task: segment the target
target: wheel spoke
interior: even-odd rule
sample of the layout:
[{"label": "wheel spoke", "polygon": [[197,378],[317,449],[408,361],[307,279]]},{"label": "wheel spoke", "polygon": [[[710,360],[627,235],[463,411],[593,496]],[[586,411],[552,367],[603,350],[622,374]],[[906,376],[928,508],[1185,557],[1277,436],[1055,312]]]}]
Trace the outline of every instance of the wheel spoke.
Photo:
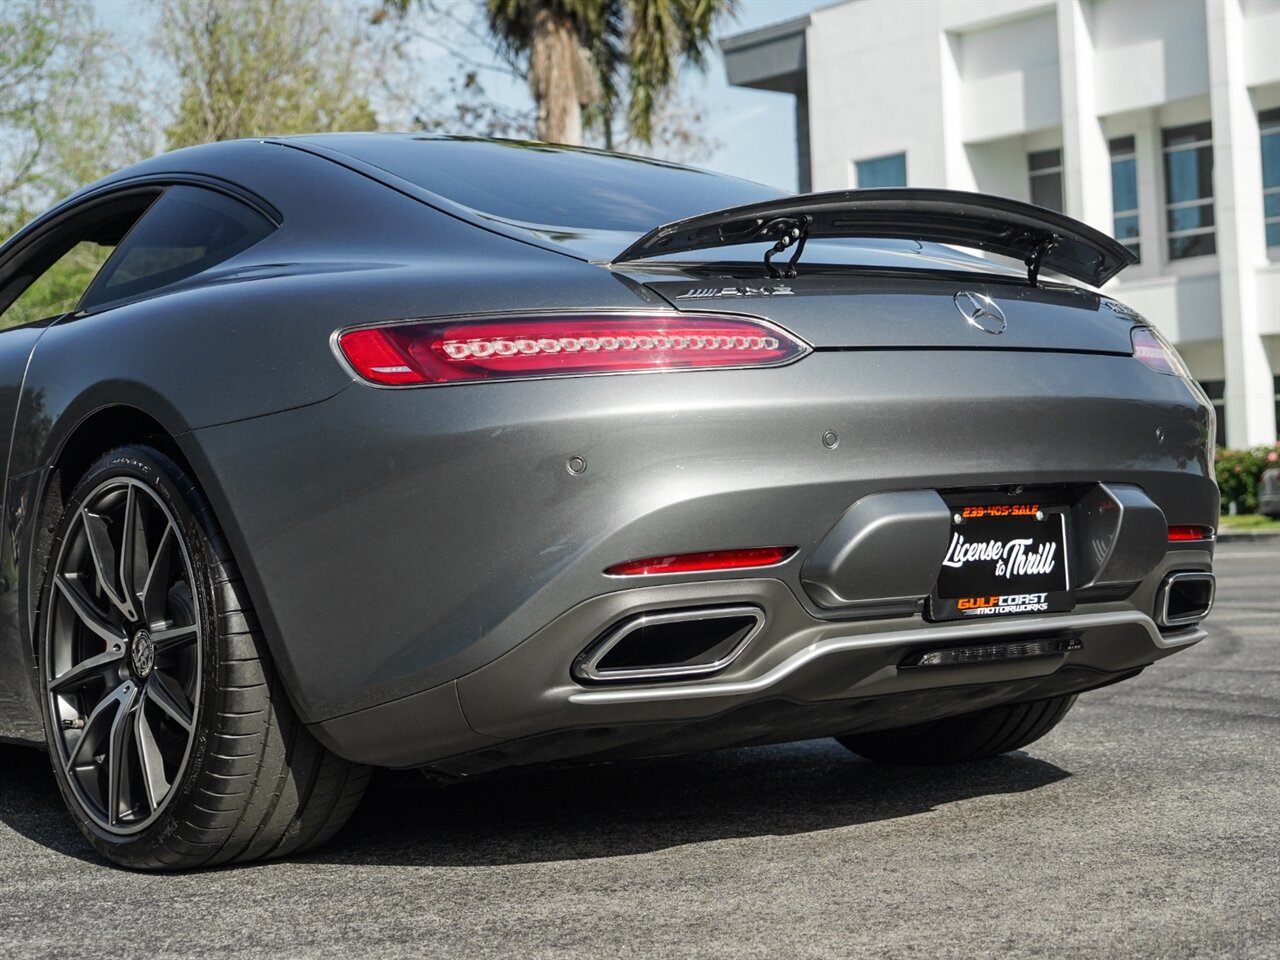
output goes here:
[{"label": "wheel spoke", "polygon": [[91,512],[86,508],[81,508],[81,517],[86,533],[86,538],[100,588],[113,605],[117,607],[124,616],[131,620],[135,619],[133,606],[123,594],[117,589],[115,581],[117,576],[117,558],[115,549],[111,541],[106,521],[100,516]]},{"label": "wheel spoke", "polygon": [[118,820],[125,793],[128,789],[127,764],[125,753],[137,701],[137,689],[131,684],[124,684],[121,689],[125,690],[120,706],[111,724],[106,754],[107,776],[108,782],[105,805],[109,822],[113,827]]},{"label": "wheel spoke", "polygon": [[64,574],[56,574],[55,583],[60,592],[72,608],[79,620],[92,632],[105,642],[109,647],[114,644],[122,643],[125,638],[123,633],[116,630],[95,608],[93,604],[85,594],[78,581],[74,582]]},{"label": "wheel spoke", "polygon": [[168,579],[164,574],[170,563],[171,550],[175,541],[173,524],[167,524],[151,556],[151,562],[146,574],[139,594],[143,608],[149,622],[155,622],[165,617],[165,595],[169,586]]},{"label": "wheel spoke", "polygon": [[134,722],[135,742],[142,770],[144,784],[150,809],[155,811],[170,788],[170,783],[165,779],[163,758],[145,710],[145,700],[136,706]]},{"label": "wheel spoke", "polygon": [[149,698],[186,731],[190,732],[193,726],[192,706],[190,701],[175,681],[157,669],[149,677],[146,686],[146,693]]},{"label": "wheel spoke", "polygon": [[197,627],[193,624],[188,625],[182,625],[151,631],[151,637],[157,656],[185,645],[196,639],[197,633]]},{"label": "wheel spoke", "polygon": [[48,686],[50,691],[62,691],[79,686],[101,674],[108,668],[119,664],[124,657],[123,646],[118,649],[112,647],[100,654],[88,658],[75,665],[49,681]]},{"label": "wheel spoke", "polygon": [[119,559],[119,581],[121,598],[132,607],[139,603],[135,589],[137,559],[136,552],[139,546],[145,546],[145,536],[139,539],[136,535],[136,527],[139,519],[138,506],[134,488],[131,484],[127,490],[125,507],[122,524],[121,548]]},{"label": "wheel spoke", "polygon": [[103,718],[109,715],[112,710],[124,702],[130,695],[130,690],[126,685],[122,684],[106,696],[95,706],[86,720],[79,739],[67,758],[65,766],[68,776],[79,765],[81,756],[88,744],[96,740],[95,733]]}]

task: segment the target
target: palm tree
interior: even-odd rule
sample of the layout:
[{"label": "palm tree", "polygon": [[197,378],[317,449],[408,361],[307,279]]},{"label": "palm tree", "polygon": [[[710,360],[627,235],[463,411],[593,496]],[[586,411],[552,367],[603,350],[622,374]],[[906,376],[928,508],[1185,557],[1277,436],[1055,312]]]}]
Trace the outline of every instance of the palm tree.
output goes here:
[{"label": "palm tree", "polygon": [[619,100],[619,88],[625,83],[628,97],[626,115],[631,136],[644,143],[651,142],[654,109],[673,85],[682,62],[703,69],[715,18],[735,12],[736,0],[487,0],[489,29],[506,54],[525,65],[530,88],[537,107],[537,129],[540,140],[581,145],[584,114],[609,124]]}]

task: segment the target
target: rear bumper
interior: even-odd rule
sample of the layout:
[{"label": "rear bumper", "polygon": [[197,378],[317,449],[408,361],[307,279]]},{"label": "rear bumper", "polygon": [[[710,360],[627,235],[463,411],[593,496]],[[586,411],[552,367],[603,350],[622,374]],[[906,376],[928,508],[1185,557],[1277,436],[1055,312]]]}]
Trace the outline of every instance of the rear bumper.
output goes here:
[{"label": "rear bumper", "polygon": [[[302,717],[345,756],[400,765],[424,763],[579,723],[588,704],[568,699],[570,662],[596,634],[571,631],[512,692],[466,695],[479,681],[545,644],[565,618],[620,602],[639,611],[652,590],[685,592],[685,602],[707,603],[766,588],[781,611],[750,647],[776,657],[813,639],[903,633],[925,627],[918,614],[899,609],[894,620],[862,620],[889,612],[822,608],[802,583],[804,565],[853,503],[880,492],[1023,485],[1135,487],[1173,523],[1214,524],[1219,504],[1205,452],[1212,415],[1182,382],[1118,356],[923,350],[818,353],[782,369],[499,383],[415,390],[380,390],[356,384],[326,402],[267,417],[202,429],[183,440],[245,573],[276,661]],[[758,580],[735,573],[662,576],[625,592],[604,568],[637,557],[772,544],[796,545],[797,555]],[[1154,572],[1126,600],[1081,603],[1072,614],[1152,615]],[[715,696],[705,718],[747,703],[772,702],[811,672],[807,666],[741,700]],[[1164,654],[1145,628],[1131,622],[1122,629],[1148,652],[1102,668],[1126,670]],[[509,699],[534,726],[487,717],[489,698]],[[836,698],[894,696],[847,675]],[[874,646],[822,655],[827,664],[878,655]],[[760,662],[744,653],[716,683]],[[664,699],[658,714],[699,699]],[[650,722],[638,702],[626,722]],[[565,468],[572,456],[587,462],[582,474]]]},{"label": "rear bumper", "polygon": [[[1150,664],[1205,638],[1199,625],[1162,630],[1139,607],[1154,601],[1151,592],[1172,571],[1210,567],[1207,550],[1182,550],[1165,559],[1128,601],[1082,605],[1070,613],[990,621],[929,624],[918,616],[872,621],[817,620],[784,582],[770,579],[707,582],[647,587],[593,598],[570,610],[502,658],[452,683],[381,706],[313,726],[314,732],[333,749],[368,762],[391,766],[429,766],[446,773],[467,774],[521,763],[639,755],[816,737],[899,726],[994,705],[1082,691],[1127,678]],[[638,611],[681,609],[708,603],[753,605],[766,612],[765,626],[730,667],[714,677],[686,682],[588,687],[574,682],[566,668],[585,642],[622,617]],[[926,668],[902,665],[919,652],[965,645],[1067,636],[1077,639],[1076,650],[1000,662]]]}]

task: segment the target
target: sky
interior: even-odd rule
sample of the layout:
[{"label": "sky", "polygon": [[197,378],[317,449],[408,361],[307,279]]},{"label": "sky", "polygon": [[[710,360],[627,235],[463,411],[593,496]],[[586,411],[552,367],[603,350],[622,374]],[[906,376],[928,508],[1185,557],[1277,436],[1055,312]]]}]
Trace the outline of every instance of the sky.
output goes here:
[{"label": "sky", "polygon": [[[707,119],[706,135],[718,148],[698,165],[788,190],[796,190],[794,98],[787,94],[732,87],[727,83],[724,64],[717,47],[710,52],[706,75],[687,70],[682,73],[682,93],[700,103]],[[739,0],[738,18],[717,25],[717,38],[800,16],[819,6],[829,5],[832,0]],[[94,6],[101,22],[129,42],[130,49],[143,49],[132,38],[148,33],[157,8],[147,0],[94,0]],[[518,82],[508,80],[495,70],[483,72],[486,89],[495,99],[514,103],[527,102],[527,95]],[[450,47],[481,63],[496,63],[484,45],[458,36],[458,30],[442,23],[442,35],[449,37]],[[420,53],[429,71],[455,69],[450,53],[438,45],[424,45]],[[450,0],[463,13],[480,0]],[[314,0],[339,3],[347,0]]]},{"label": "sky", "polygon": [[[727,82],[723,60],[717,49],[705,78],[689,79],[689,92],[701,91],[708,108],[710,134],[723,145],[704,165],[716,170],[789,190],[797,190],[794,109],[794,97],[788,94],[732,87]],[[738,20],[719,28],[719,36],[743,32],[802,15],[816,8],[831,5],[831,0],[742,0]]]}]

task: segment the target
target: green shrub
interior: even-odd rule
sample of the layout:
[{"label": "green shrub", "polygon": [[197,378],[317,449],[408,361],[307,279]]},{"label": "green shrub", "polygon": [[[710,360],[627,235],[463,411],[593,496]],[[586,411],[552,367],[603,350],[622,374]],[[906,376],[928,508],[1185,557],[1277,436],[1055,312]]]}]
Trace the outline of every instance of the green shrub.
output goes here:
[{"label": "green shrub", "polygon": [[1235,501],[1237,512],[1244,514],[1255,513],[1258,508],[1258,491],[1262,473],[1271,467],[1280,467],[1280,442],[1272,446],[1261,446],[1243,450],[1217,449],[1215,466],[1216,477],[1221,493],[1223,513],[1229,512],[1229,504]]}]

